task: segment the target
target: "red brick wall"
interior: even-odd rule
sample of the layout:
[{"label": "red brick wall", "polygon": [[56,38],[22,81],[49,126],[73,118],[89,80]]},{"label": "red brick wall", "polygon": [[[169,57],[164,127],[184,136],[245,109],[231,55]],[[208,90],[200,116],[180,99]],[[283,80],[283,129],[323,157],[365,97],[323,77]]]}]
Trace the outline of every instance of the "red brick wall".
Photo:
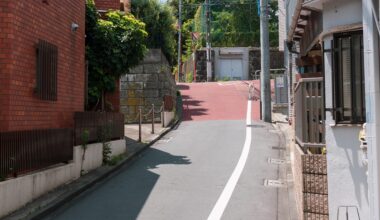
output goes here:
[{"label": "red brick wall", "polygon": [[120,8],[120,0],[95,0],[95,4],[97,9],[100,10],[119,10]]},{"label": "red brick wall", "polygon": [[[24,1],[0,0],[0,7],[0,122],[0,131],[26,130],[40,128],[60,128],[73,126],[73,112],[84,110],[84,70],[85,0],[47,0],[45,4],[43,0]],[[45,40],[58,46],[58,101],[47,101],[39,99],[33,92],[36,85],[36,45],[39,39]],[[79,24],[79,29],[75,32],[70,31],[72,22]]]}]

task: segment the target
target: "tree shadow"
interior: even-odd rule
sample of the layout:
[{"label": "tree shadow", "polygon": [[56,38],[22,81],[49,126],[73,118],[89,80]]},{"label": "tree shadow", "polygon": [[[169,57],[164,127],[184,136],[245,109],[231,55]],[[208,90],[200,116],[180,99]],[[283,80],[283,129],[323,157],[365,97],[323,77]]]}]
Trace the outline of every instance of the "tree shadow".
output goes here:
[{"label": "tree shadow", "polygon": [[53,219],[90,219],[94,220],[101,219],[137,219],[142,209],[146,203],[160,176],[152,171],[162,165],[188,165],[192,162],[185,156],[174,155],[154,148],[150,148],[145,151],[139,160],[128,167],[128,169],[122,168],[117,175],[96,187],[75,201],[66,209],[57,214]]},{"label": "tree shadow", "polygon": [[200,104],[204,102],[205,101],[196,100],[192,99],[192,97],[188,95],[182,95],[182,99],[183,107],[182,105],[183,110],[182,121],[189,121],[193,120],[193,116],[196,116],[207,115],[208,109],[204,108],[196,108],[202,105]]}]

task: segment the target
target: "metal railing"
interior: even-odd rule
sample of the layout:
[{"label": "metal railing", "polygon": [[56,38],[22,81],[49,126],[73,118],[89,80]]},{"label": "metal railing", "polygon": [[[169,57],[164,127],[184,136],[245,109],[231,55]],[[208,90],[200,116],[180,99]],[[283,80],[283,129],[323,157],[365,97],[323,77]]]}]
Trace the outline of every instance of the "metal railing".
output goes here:
[{"label": "metal railing", "polygon": [[155,132],[155,124],[156,114],[160,114],[160,119],[162,127],[166,126],[165,125],[165,113],[164,115],[165,107],[165,101],[163,101],[161,106],[159,110],[157,111],[155,110],[155,106],[153,103],[149,111],[145,114],[143,112],[142,108],[140,107],[136,117],[136,120],[138,117],[139,125],[139,136],[138,141],[141,142],[142,140],[142,130],[143,118],[149,118],[150,116],[151,130],[151,134],[154,134]]},{"label": "metal railing", "polygon": [[324,123],[325,119],[324,110],[324,92],[323,77],[318,77],[316,78],[304,78],[300,79],[295,88],[294,94],[295,98],[295,132],[296,140],[300,146],[305,148],[312,147],[325,147],[325,132]]},{"label": "metal railing", "polygon": [[107,128],[108,130],[107,135],[109,140],[113,140],[120,139],[124,138],[125,134],[124,133],[124,115],[120,113],[108,112],[76,112],[74,116],[75,128],[75,144],[79,145],[83,144],[83,134],[86,130],[88,133],[88,138],[87,143],[94,143],[100,141],[102,129]]},{"label": "metal railing", "polygon": [[44,129],[42,130],[19,131],[5,132],[0,133],[0,179],[5,179],[9,177],[16,177],[21,174],[25,174],[57,164],[70,162],[73,158],[73,134],[72,129]]}]

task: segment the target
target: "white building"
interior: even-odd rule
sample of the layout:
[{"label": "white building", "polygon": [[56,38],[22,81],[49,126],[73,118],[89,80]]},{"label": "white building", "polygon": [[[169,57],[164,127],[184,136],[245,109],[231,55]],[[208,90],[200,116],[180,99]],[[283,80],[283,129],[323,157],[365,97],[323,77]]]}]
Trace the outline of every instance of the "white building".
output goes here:
[{"label": "white building", "polygon": [[[293,76],[293,82],[299,81],[295,84],[294,93],[296,146],[300,146],[304,152],[324,155],[326,150],[328,193],[328,213],[329,219],[344,219],[347,211],[350,219],[380,219],[380,188],[379,184],[380,176],[380,152],[377,148],[380,144],[378,140],[380,129],[379,125],[380,121],[379,114],[380,110],[379,43],[378,21],[379,3],[368,0],[285,0],[288,50],[292,51],[289,57],[289,70]],[[367,164],[367,148],[360,148],[359,133],[365,123],[367,124],[366,131],[368,146],[368,167]],[[308,219],[307,208],[302,216],[303,219]]]}]

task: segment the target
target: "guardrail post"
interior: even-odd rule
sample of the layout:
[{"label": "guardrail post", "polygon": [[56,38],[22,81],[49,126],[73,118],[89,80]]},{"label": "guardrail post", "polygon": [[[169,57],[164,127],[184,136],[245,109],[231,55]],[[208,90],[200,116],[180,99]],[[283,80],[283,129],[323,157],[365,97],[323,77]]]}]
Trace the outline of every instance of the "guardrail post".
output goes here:
[{"label": "guardrail post", "polygon": [[163,101],[162,104],[162,110],[161,115],[162,127],[165,127],[165,114],[164,116],[165,108],[165,101]]},{"label": "guardrail post", "polygon": [[154,104],[152,104],[152,132],[150,133],[154,134],[154,117],[155,113]]},{"label": "guardrail post", "polygon": [[141,142],[142,140],[142,136],[141,138],[142,134],[141,128],[142,122],[142,110],[140,106],[139,109],[139,114],[138,112],[139,116],[139,137],[138,141]]}]

